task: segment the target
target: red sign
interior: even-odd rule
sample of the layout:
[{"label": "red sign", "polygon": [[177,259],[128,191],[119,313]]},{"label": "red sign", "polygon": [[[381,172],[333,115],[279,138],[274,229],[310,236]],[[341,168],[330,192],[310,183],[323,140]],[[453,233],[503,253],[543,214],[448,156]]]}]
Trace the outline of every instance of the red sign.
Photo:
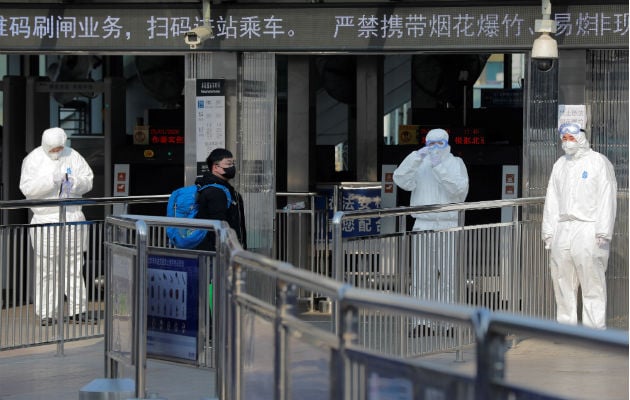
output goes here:
[{"label": "red sign", "polygon": [[[482,128],[470,127],[465,127],[461,128],[441,128],[448,132],[449,136],[449,141],[451,145],[482,145],[486,144],[486,139],[484,130]],[[422,145],[426,144],[426,136],[429,131],[437,127],[420,127],[419,129]]]},{"label": "red sign", "polygon": [[150,142],[152,144],[184,144],[184,134],[181,129],[177,128],[152,128],[149,130]]}]

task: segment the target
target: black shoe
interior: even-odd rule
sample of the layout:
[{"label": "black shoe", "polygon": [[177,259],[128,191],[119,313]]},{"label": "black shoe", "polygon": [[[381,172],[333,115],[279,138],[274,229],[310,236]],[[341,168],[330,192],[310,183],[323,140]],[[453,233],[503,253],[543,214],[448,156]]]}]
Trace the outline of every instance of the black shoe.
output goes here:
[{"label": "black shoe", "polygon": [[77,324],[81,323],[96,324],[98,320],[97,316],[95,314],[92,316],[88,315],[88,313],[84,312],[85,313],[76,314],[73,316],[69,317],[70,322],[73,322]]},{"label": "black shoe", "polygon": [[40,325],[43,326],[49,326],[53,325],[56,321],[51,317],[47,317],[49,318],[42,318],[40,322]]}]

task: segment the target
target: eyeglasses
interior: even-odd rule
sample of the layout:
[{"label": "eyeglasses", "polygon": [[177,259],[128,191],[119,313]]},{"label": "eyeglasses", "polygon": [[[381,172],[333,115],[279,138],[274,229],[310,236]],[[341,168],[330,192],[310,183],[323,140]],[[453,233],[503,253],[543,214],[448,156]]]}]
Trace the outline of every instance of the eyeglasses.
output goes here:
[{"label": "eyeglasses", "polygon": [[568,133],[572,135],[576,135],[580,133],[581,132],[586,132],[582,129],[580,125],[575,123],[565,123],[560,126],[558,130],[560,135],[561,136],[567,133]]}]

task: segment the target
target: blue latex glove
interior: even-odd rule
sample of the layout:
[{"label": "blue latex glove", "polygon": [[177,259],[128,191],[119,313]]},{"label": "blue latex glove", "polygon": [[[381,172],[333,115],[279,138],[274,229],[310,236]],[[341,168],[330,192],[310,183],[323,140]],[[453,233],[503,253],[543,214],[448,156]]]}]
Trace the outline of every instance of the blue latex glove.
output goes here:
[{"label": "blue latex glove", "polygon": [[417,154],[419,158],[423,158],[427,156],[429,154],[428,147],[425,146],[420,149],[416,151],[416,155]]},{"label": "blue latex glove", "polygon": [[599,248],[604,249],[608,249],[609,247],[610,242],[608,239],[601,237],[597,237],[596,239],[597,245]]},{"label": "blue latex glove", "polygon": [[59,197],[63,197],[65,198],[70,197],[71,192],[72,188],[74,185],[74,179],[72,176],[68,175],[66,179],[62,181],[61,192],[61,196]]}]

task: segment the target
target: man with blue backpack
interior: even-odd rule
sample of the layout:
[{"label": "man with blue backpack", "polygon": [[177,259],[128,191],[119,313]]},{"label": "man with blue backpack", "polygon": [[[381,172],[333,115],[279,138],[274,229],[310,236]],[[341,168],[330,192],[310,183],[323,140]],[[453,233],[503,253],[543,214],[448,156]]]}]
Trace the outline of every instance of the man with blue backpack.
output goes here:
[{"label": "man with blue backpack", "polygon": [[[198,212],[195,218],[201,219],[224,220],[236,232],[238,239],[242,246],[246,249],[246,233],[243,203],[241,195],[228,182],[235,177],[236,170],[232,153],[228,149],[217,148],[210,153],[206,160],[209,171],[202,176],[196,179],[195,184],[200,187],[208,186],[198,192],[197,198]],[[215,235],[210,231],[196,248],[200,250],[215,250]]]}]

